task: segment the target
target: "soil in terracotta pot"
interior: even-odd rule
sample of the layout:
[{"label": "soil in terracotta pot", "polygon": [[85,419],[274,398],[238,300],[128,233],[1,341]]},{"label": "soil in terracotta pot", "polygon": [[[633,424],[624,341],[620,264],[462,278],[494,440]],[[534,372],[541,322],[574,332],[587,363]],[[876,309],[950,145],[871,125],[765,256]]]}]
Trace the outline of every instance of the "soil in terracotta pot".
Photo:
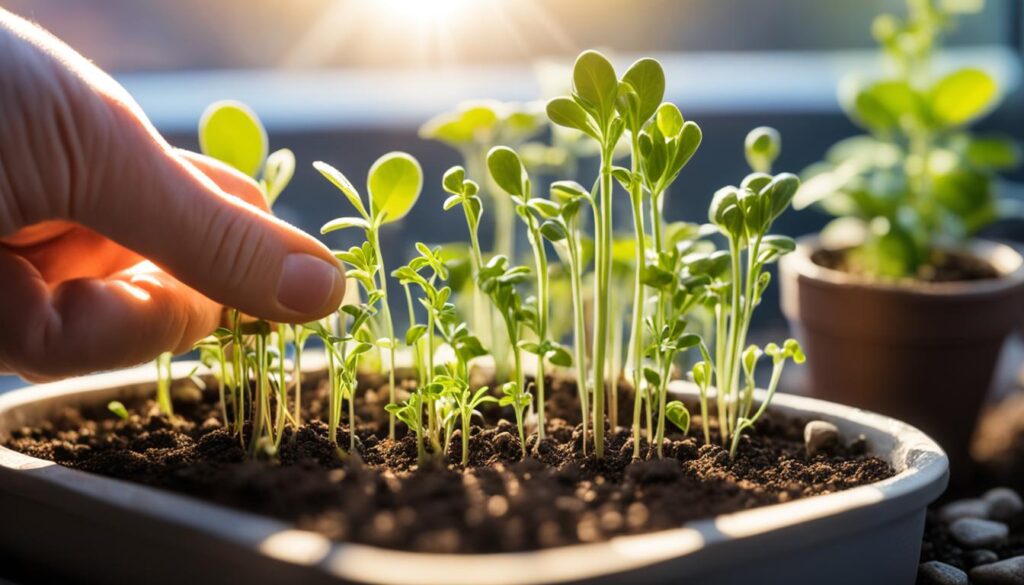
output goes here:
[{"label": "soil in terracotta pot", "polygon": [[[945,251],[934,251],[931,260],[920,267],[914,278],[919,281],[934,283],[990,279],[1000,277],[999,272],[988,262],[968,254]],[[856,255],[852,253],[853,247],[842,249],[819,249],[812,253],[811,258],[814,263],[824,267],[866,277],[863,268],[856,261]]]},{"label": "soil in terracotta pot", "polygon": [[[37,428],[22,428],[6,441],[7,447],[78,469],[167,489],[240,509],[279,518],[336,539],[398,549],[441,552],[482,552],[517,551],[604,540],[617,536],[678,527],[689,520],[838,491],[888,478],[894,473],[885,461],[866,455],[864,442],[852,438],[828,452],[807,456],[802,439],[804,421],[765,416],[754,433],[743,439],[735,461],[718,444],[704,445],[698,417],[687,436],[670,432],[663,460],[631,461],[632,446],[627,428],[609,432],[607,457],[602,461],[580,454],[581,432],[574,382],[555,378],[548,407],[548,437],[523,461],[516,430],[497,406],[485,412],[489,428],[472,427],[468,468],[448,462],[417,470],[415,440],[400,426],[397,440],[388,440],[386,422],[379,415],[386,390],[366,392],[360,405],[359,454],[340,461],[327,437],[327,426],[317,420],[303,425],[296,434],[286,430],[277,461],[247,459],[237,440],[221,427],[216,390],[201,391],[178,385],[175,422],[156,415],[152,400],[128,402],[130,420],[121,422],[102,405],[82,409],[68,408]],[[305,392],[307,417],[319,416],[327,400],[322,380],[319,388]],[[620,414],[629,416],[632,401],[627,388],[621,391]],[[458,462],[462,441],[457,430],[451,441],[451,461]],[[376,381],[365,380],[361,387],[380,387]],[[345,446],[350,438],[342,431],[338,437]]]}]

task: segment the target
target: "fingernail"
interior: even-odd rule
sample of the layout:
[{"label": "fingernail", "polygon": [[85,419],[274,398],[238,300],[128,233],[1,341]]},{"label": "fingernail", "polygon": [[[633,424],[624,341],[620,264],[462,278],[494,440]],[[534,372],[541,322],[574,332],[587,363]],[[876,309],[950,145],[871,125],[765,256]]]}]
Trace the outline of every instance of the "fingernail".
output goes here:
[{"label": "fingernail", "polygon": [[338,267],[319,258],[305,253],[293,253],[285,258],[277,291],[277,300],[287,308],[300,313],[309,314],[320,312],[331,299],[335,288],[343,279]]}]

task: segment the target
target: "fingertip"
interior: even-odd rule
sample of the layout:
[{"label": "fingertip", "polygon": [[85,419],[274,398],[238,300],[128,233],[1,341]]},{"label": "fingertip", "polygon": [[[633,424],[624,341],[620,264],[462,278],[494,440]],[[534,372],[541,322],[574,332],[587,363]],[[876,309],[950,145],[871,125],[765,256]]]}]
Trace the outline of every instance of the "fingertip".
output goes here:
[{"label": "fingertip", "polygon": [[290,254],[284,259],[277,289],[277,301],[286,309],[297,313],[294,322],[306,322],[322,318],[337,309],[340,305],[345,293],[345,283],[344,270],[335,258],[326,259],[321,256],[300,252]]}]

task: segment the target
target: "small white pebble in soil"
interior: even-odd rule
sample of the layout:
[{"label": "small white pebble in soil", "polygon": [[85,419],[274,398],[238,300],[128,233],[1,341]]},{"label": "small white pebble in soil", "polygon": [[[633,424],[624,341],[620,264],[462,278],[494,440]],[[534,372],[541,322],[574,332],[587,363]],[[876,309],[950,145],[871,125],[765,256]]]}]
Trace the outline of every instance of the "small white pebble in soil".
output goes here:
[{"label": "small white pebble in soil", "polygon": [[973,585],[1019,585],[1024,583],[1024,556],[1017,556],[997,562],[977,567],[970,571],[970,578]]},{"label": "small white pebble in soil", "polygon": [[953,566],[937,561],[930,561],[919,565],[918,574],[918,585],[968,585],[968,575],[963,571]]},{"label": "small white pebble in soil", "polygon": [[977,498],[954,500],[941,507],[938,512],[940,520],[946,523],[951,523],[962,518],[975,518],[988,519],[990,514],[991,506],[987,501]]},{"label": "small white pebble in soil", "polygon": [[815,420],[807,423],[804,430],[804,435],[805,447],[808,455],[814,455],[837,445],[839,441],[839,429],[832,423],[825,421]]},{"label": "small white pebble in soil", "polygon": [[1001,542],[1007,538],[1009,531],[1006,524],[998,522],[975,518],[963,518],[950,524],[949,529],[951,534],[956,541],[964,547],[973,549],[987,547]]},{"label": "small white pebble in soil", "polygon": [[982,499],[990,505],[990,511],[989,518],[996,520],[1009,520],[1024,510],[1024,503],[1019,493],[1012,489],[1005,487],[998,487],[990,490],[983,495]]}]

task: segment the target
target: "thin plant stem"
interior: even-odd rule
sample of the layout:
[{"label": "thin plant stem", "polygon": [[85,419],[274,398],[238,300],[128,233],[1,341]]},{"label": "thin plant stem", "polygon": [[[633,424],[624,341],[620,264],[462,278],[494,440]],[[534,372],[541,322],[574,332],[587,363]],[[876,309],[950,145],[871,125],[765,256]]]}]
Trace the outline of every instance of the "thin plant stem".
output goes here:
[{"label": "thin plant stem", "polygon": [[581,407],[582,435],[582,453],[585,458],[587,451],[587,444],[589,409],[589,391],[587,387],[587,378],[585,356],[585,320],[581,286],[581,280],[580,253],[575,218],[569,226],[568,252],[570,268],[570,285],[573,301],[574,323],[575,321],[574,345],[577,374],[577,388]]},{"label": "thin plant stem", "polygon": [[[387,283],[387,275],[380,246],[379,235],[376,230],[369,230],[368,235],[373,238],[371,243],[376,253],[379,276],[378,286],[383,295],[381,302],[381,311],[385,324],[389,341],[389,373],[388,377],[389,383],[389,404],[395,404],[395,369],[396,365],[395,350],[396,341],[393,322],[391,315]],[[389,412],[389,426],[388,437],[393,440],[395,436],[395,430],[396,418],[394,413]]]},{"label": "thin plant stem", "polygon": [[611,147],[606,147],[602,155],[602,163],[600,173],[600,219],[596,227],[597,252],[595,282],[595,323],[593,361],[594,381],[594,421],[595,455],[600,459],[604,458],[605,389],[605,374],[607,351],[607,339],[610,315],[608,299],[610,284],[611,261],[612,187],[612,165]]}]

